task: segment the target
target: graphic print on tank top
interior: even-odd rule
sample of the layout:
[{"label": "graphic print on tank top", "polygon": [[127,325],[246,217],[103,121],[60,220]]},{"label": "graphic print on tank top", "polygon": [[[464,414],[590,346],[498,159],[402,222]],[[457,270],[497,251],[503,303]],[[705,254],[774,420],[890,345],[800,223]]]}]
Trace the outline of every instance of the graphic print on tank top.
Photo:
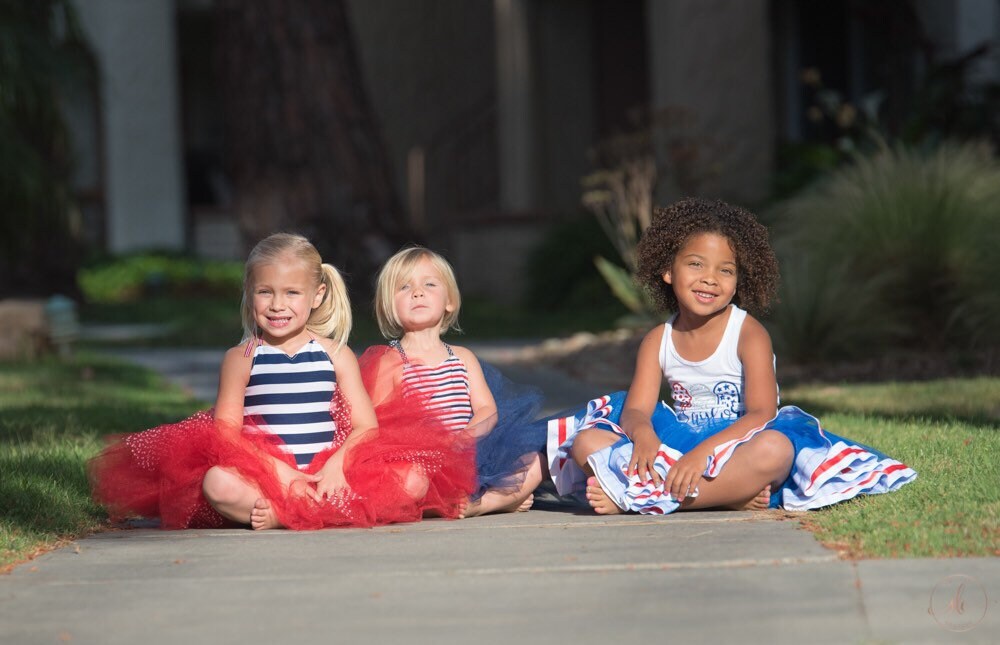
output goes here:
[{"label": "graphic print on tank top", "polygon": [[275,436],[275,442],[282,451],[293,456],[299,469],[304,469],[318,453],[332,445],[338,427],[331,414],[331,404],[336,388],[336,375],[328,354],[318,342],[311,340],[291,356],[276,348],[263,344],[255,348],[251,372],[244,399],[244,422],[257,425]]},{"label": "graphic print on tank top", "polygon": [[395,340],[390,342],[390,346],[398,351],[403,361],[403,370],[402,385],[406,390],[417,393],[427,401],[429,409],[449,430],[462,430],[466,428],[473,415],[471,403],[471,394],[467,369],[461,359],[455,355],[450,345],[445,344],[449,357],[436,367],[411,363],[399,342]]},{"label": "graphic print on tank top", "polygon": [[725,331],[719,345],[710,357],[701,361],[691,361],[682,357],[674,346],[672,336],[674,316],[665,323],[660,352],[660,365],[665,377],[669,381],[674,410],[680,421],[699,423],[710,421],[734,421],[744,414],[745,406],[742,385],[743,381],[742,364],[738,356],[737,345],[741,328],[746,316],[746,312],[732,305]]}]

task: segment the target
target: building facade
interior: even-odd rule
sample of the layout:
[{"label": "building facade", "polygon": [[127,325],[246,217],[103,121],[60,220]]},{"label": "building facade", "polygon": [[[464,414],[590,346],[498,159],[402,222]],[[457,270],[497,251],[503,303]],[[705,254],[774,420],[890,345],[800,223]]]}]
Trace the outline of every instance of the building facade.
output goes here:
[{"label": "building facade", "polygon": [[[602,139],[630,128],[635,111],[670,108],[688,140],[709,142],[703,151],[715,172],[704,192],[753,206],[769,196],[778,143],[808,138],[807,97],[799,78],[804,67],[817,67],[848,100],[859,100],[884,80],[873,71],[890,53],[873,20],[849,0],[814,3],[779,0],[347,0],[365,84],[383,134],[397,187],[414,229],[455,263],[465,293],[512,300],[518,297],[526,254],[552,222],[580,212],[581,178],[594,168],[587,154]],[[93,240],[115,253],[152,248],[192,251],[208,257],[238,257],[241,251],[222,160],[221,117],[212,74],[213,0],[77,0],[77,8],[94,50],[101,81],[92,96],[72,97],[66,110],[80,150],[76,182]],[[997,80],[1000,3],[995,0],[914,0],[912,6],[939,58],[955,57],[984,44],[992,49],[977,61],[975,75]]]}]

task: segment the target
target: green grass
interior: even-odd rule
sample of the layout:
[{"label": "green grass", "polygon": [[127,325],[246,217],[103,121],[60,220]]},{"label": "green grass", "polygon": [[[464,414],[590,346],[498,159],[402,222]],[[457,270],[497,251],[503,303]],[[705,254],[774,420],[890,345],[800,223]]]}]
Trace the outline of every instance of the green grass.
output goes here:
[{"label": "green grass", "polygon": [[1000,378],[974,378],[924,382],[829,386],[804,386],[783,391],[783,400],[820,416],[823,426],[834,433],[872,446],[909,465],[919,474],[916,480],[892,494],[861,497],[804,515],[801,520],[827,545],[856,557],[1000,556],[1000,480]]},{"label": "green grass", "polygon": [[133,431],[180,419],[198,408],[197,402],[148,371],[92,355],[82,354],[68,363],[49,360],[32,364],[3,364],[0,374],[0,490],[4,510],[0,518],[0,570],[31,555],[102,527],[107,519],[101,509],[91,501],[84,462],[99,450],[101,435]]}]

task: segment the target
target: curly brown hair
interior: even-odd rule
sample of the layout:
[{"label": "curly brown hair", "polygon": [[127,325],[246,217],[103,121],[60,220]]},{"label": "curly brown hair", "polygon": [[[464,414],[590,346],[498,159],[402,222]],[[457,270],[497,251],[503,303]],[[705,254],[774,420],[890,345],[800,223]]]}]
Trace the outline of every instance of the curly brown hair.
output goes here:
[{"label": "curly brown hair", "polygon": [[748,210],[722,202],[698,198],[686,198],[665,208],[655,207],[651,224],[643,234],[637,248],[637,279],[649,292],[656,303],[665,309],[676,311],[678,304],[672,286],[663,282],[663,274],[670,269],[677,253],[692,236],[703,233],[716,233],[728,239],[735,253],[737,265],[737,286],[733,301],[736,305],[753,313],[765,313],[772,302],[776,301],[779,276],[778,264],[769,242],[767,229]]}]

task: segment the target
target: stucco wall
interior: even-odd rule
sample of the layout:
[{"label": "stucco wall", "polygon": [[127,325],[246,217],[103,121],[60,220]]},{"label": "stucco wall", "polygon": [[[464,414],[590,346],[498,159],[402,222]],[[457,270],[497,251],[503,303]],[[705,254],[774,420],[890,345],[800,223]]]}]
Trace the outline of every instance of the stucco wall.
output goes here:
[{"label": "stucco wall", "polygon": [[711,138],[720,173],[716,187],[719,195],[749,205],[767,195],[774,162],[775,122],[767,0],[673,0],[666,2],[650,0],[648,6],[653,105],[689,109],[695,121],[692,127],[698,136]]},{"label": "stucco wall", "polygon": [[78,13],[98,59],[101,82],[102,125],[104,133],[106,222],[106,232],[109,251],[124,252],[148,248],[183,249],[185,241],[184,210],[179,105],[176,70],[174,0],[77,0]]}]

